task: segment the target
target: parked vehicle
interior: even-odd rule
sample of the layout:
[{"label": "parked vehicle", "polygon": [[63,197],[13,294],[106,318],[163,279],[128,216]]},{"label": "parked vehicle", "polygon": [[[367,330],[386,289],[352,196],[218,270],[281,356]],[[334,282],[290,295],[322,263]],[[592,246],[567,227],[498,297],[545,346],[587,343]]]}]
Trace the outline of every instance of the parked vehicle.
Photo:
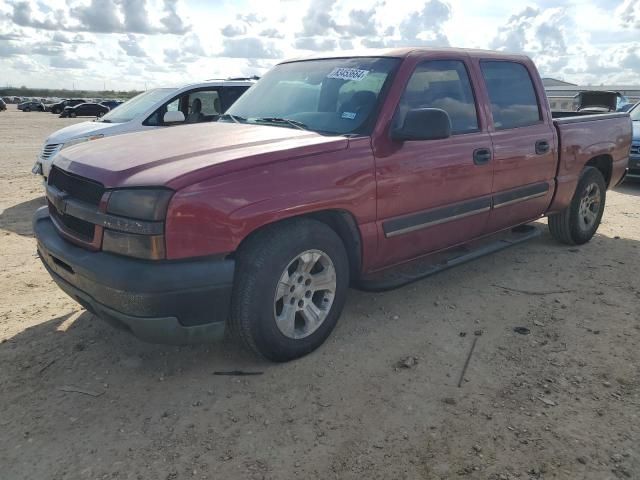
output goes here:
[{"label": "parked vehicle", "polygon": [[55,103],[50,106],[49,111],[53,114],[61,114],[66,107],[70,107],[78,105],[83,103],[87,103],[85,99],[66,99],[59,102]]},{"label": "parked vehicle", "polygon": [[47,138],[31,172],[47,177],[54,157],[62,149],[75,144],[110,136],[182,124],[214,121],[256,81],[212,81],[196,84],[191,84],[178,88],[160,88],[149,90],[124,103],[97,121],[78,123],[57,131]]},{"label": "parked vehicle", "polygon": [[547,214],[552,235],[561,242],[573,245],[588,242],[597,230],[604,211],[606,190],[623,179],[629,159],[631,124],[628,114],[583,115],[553,120],[539,73],[528,57],[470,50],[413,49],[391,50],[376,56],[343,56],[283,62],[272,69],[216,123],[120,136],[67,148],[58,155],[47,184],[48,205],[35,213],[34,226],[40,259],[61,288],[96,315],[125,328],[141,338],[155,342],[184,343],[218,339],[227,327],[251,349],[274,361],[285,361],[310,353],[328,338],[341,313],[349,285],[372,290],[391,288],[537,235],[538,229],[524,225]]},{"label": "parked vehicle", "polygon": [[626,103],[621,105],[615,110],[618,112],[628,112],[637,104],[631,103]]},{"label": "parked vehicle", "polygon": [[45,110],[44,104],[43,104],[39,101],[29,101],[18,104],[17,109],[22,111],[25,112],[37,111],[41,111],[41,112]]},{"label": "parked vehicle", "polygon": [[109,107],[96,103],[84,103],[74,106],[70,106],[66,107],[60,115],[60,118],[64,118],[67,117],[72,118],[86,116],[99,118],[105,115],[109,112]]},{"label": "parked vehicle", "polygon": [[611,91],[584,91],[578,93],[575,97],[574,101],[576,102],[578,112],[604,113],[609,112],[615,112],[624,105],[630,103],[628,99],[619,92]]},{"label": "parked vehicle", "polygon": [[3,99],[0,99],[0,111],[5,111],[7,108],[6,104]]},{"label": "parked vehicle", "polygon": [[112,110],[120,105],[124,103],[124,102],[116,100],[107,100],[100,102],[100,104],[107,107],[111,110]]},{"label": "parked vehicle", "polygon": [[640,178],[640,103],[637,103],[630,112],[630,116],[633,124],[633,136],[630,156],[629,171],[629,177]]}]

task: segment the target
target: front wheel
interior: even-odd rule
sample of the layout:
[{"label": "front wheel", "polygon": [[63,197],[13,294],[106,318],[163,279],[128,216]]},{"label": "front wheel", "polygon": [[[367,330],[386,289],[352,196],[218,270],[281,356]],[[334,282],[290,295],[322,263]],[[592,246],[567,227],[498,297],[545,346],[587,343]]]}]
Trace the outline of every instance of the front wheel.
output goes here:
[{"label": "front wheel", "polygon": [[587,167],[581,176],[570,204],[565,210],[557,214],[550,215],[548,221],[549,229],[553,237],[560,242],[571,245],[579,245],[588,242],[597,231],[604,212],[606,197],[606,184],[602,174],[597,168]]},{"label": "front wheel", "polygon": [[69,115],[70,118],[76,118],[77,114],[75,112],[71,112]]},{"label": "front wheel", "polygon": [[343,308],[349,283],[349,262],[344,246],[339,236],[325,224],[310,219],[298,219],[277,226],[269,227],[248,240],[238,253],[230,326],[232,334],[253,351],[273,361],[287,361],[306,355],[320,346],[330,334],[335,326]]},{"label": "front wheel", "polygon": [[97,115],[98,118],[100,118],[105,114],[102,112],[98,112]]}]

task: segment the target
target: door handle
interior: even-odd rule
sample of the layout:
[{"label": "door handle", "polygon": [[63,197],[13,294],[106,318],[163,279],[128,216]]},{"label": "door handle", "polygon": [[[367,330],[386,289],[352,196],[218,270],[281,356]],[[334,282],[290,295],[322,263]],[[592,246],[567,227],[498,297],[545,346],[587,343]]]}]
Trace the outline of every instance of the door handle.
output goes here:
[{"label": "door handle", "polygon": [[550,145],[548,141],[544,140],[537,140],[535,144],[535,150],[536,154],[540,155],[548,153],[550,149]]},{"label": "door handle", "polygon": [[473,160],[475,165],[483,165],[487,164],[491,160],[492,156],[491,150],[487,148],[482,148],[474,150],[473,155]]}]

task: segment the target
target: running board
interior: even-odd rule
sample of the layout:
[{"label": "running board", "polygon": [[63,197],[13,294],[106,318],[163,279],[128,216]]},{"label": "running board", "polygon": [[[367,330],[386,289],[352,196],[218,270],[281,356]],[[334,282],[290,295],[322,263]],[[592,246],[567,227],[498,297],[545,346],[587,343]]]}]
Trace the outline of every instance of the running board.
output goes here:
[{"label": "running board", "polygon": [[396,288],[423,278],[452,267],[504,249],[517,244],[524,242],[541,235],[541,230],[534,225],[522,225],[508,231],[468,244],[463,245],[394,267],[383,270],[367,276],[363,276],[358,283],[358,288],[369,291],[382,291]]}]

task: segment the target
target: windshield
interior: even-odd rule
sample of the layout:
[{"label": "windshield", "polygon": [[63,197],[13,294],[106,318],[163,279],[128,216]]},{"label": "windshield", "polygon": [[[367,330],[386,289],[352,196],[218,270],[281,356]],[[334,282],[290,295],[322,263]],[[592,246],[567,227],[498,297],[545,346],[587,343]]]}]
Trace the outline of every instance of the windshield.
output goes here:
[{"label": "windshield", "polygon": [[127,122],[150,109],[176,89],[172,88],[159,88],[146,91],[142,93],[122,104],[112,111],[102,117],[101,121],[112,123],[122,123]]},{"label": "windshield", "polygon": [[329,59],[293,62],[278,65],[271,70],[255,85],[236,101],[220,121],[262,124],[290,128],[298,128],[328,134],[367,133],[371,127],[371,119],[381,99],[384,86],[400,60],[393,58],[354,58]]},{"label": "windshield", "polygon": [[632,120],[635,121],[640,121],[640,103],[638,103],[632,110],[630,114]]}]

